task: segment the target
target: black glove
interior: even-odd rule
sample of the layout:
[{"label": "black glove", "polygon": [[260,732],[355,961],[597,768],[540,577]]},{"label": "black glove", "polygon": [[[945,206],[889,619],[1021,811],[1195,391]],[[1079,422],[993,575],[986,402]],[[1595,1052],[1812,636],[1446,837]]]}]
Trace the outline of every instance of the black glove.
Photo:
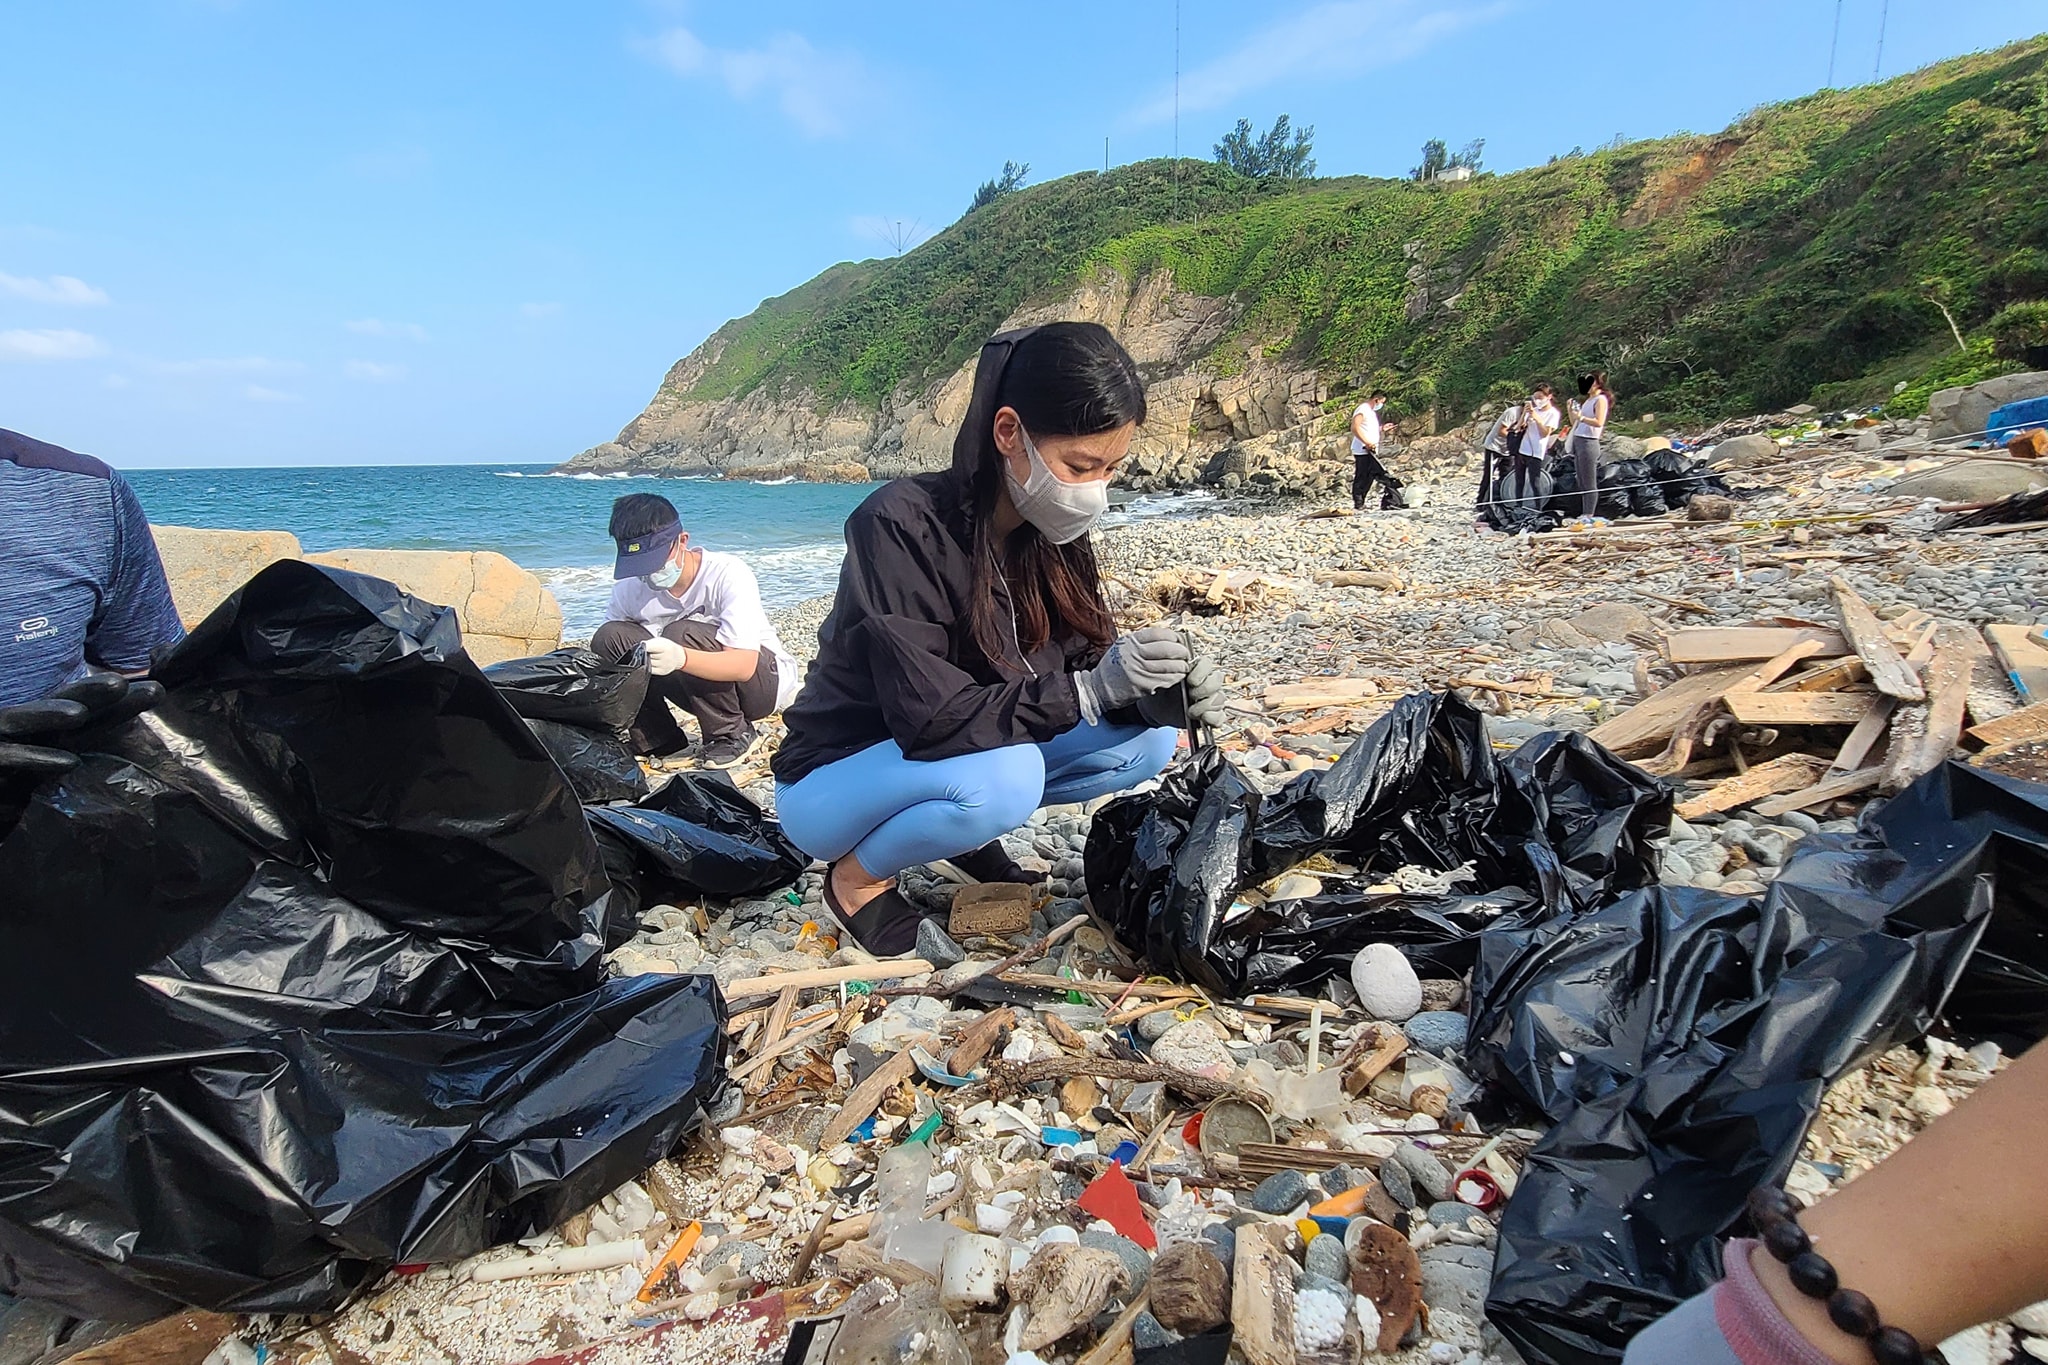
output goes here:
[{"label": "black glove", "polygon": [[1181,684],[1139,697],[1133,705],[1147,725],[1186,729],[1198,725],[1214,728],[1225,718],[1222,671],[1213,658],[1205,655],[1196,658]]},{"label": "black glove", "polygon": [[122,721],[156,705],[166,694],[161,684],[148,680],[132,680],[113,673],[95,673],[60,687],[47,698],[0,708],[0,777],[35,781],[71,770],[79,761],[78,755],[65,745],[87,731]]}]

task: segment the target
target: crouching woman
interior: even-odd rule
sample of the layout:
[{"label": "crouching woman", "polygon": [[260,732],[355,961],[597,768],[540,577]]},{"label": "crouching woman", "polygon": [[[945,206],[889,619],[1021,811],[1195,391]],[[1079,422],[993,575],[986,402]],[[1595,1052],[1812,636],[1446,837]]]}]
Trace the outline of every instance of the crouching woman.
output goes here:
[{"label": "crouching woman", "polygon": [[1144,389],[1132,360],[1106,329],[1094,324],[1059,323],[998,336],[984,346],[950,470],[893,481],[872,495],[849,517],[839,589],[804,686],[785,716],[788,735],[773,761],[780,821],[798,847],[829,864],[823,898],[834,919],[871,953],[897,956],[913,948],[921,914],[893,885],[901,869],[946,858],[979,881],[1034,881],[1007,856],[999,839],[1043,805],[1082,801],[1129,788],[1160,773],[1174,751],[1179,726],[1220,712],[1220,677],[1211,661],[1195,661],[1177,631],[1155,626],[1116,637],[1088,533],[1108,506],[1108,484],[1145,416]]}]

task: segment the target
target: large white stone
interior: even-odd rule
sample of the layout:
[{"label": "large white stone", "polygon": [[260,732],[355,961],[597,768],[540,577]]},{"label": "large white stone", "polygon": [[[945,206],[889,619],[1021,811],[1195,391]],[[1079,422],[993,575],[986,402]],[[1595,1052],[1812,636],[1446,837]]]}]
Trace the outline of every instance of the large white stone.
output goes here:
[{"label": "large white stone", "polygon": [[1405,1021],[1421,1009],[1422,993],[1419,978],[1404,954],[1392,944],[1377,943],[1366,945],[1354,958],[1351,969],[1351,979],[1362,1006],[1373,1018],[1395,1022]]}]

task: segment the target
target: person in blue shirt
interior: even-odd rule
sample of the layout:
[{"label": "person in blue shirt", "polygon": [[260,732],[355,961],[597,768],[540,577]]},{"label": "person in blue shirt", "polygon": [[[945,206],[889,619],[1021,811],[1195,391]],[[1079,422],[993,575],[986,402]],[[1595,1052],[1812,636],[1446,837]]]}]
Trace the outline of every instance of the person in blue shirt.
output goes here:
[{"label": "person in blue shirt", "polygon": [[136,712],[162,694],[155,684],[131,686],[129,681],[148,671],[153,650],[180,640],[183,632],[146,516],[128,483],[102,462],[10,431],[0,430],[0,779],[18,784],[68,769],[76,759],[62,747],[65,733]]}]

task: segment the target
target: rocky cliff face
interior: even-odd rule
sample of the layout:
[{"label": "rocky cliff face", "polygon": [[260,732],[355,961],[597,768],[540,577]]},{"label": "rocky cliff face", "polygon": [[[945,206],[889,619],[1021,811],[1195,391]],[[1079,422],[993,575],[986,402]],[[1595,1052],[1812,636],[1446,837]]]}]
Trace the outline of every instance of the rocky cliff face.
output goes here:
[{"label": "rocky cliff face", "polygon": [[[1057,302],[1021,309],[1006,321],[1005,328],[1062,320],[1096,321],[1108,326],[1132,353],[1147,381],[1149,415],[1120,481],[1139,490],[1211,484],[1229,491],[1248,485],[1321,492],[1338,485],[1349,472],[1341,419],[1321,414],[1328,390],[1315,372],[1266,359],[1256,348],[1219,366],[1215,348],[1239,318],[1233,302],[1176,290],[1170,271],[1155,270],[1134,281],[1106,270]],[[829,480],[883,479],[944,468],[973,387],[973,361],[923,391],[898,391],[878,410],[822,402],[810,391],[774,395],[764,390],[710,403],[683,398],[719,357],[722,340],[716,336],[671,369],[655,398],[613,441],[593,448],[562,465],[562,470]]]}]

